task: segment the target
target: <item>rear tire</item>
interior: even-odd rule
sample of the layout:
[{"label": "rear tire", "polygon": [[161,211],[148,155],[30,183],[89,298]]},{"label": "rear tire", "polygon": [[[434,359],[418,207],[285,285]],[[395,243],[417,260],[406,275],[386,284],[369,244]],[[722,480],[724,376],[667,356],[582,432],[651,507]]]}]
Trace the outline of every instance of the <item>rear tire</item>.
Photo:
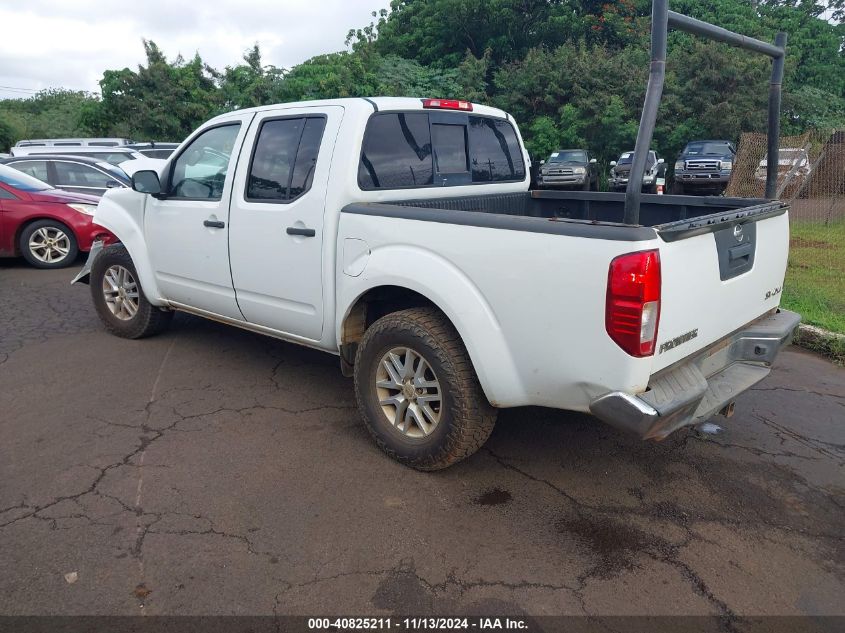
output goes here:
[{"label": "rear tire", "polygon": [[493,430],[497,412],[486,399],[459,334],[439,310],[432,308],[414,308],[386,315],[374,323],[366,332],[357,350],[354,372],[355,388],[359,410],[376,444],[393,459],[418,470],[431,471],[446,468],[472,455],[483,445]]},{"label": "rear tire", "polygon": [[164,311],[149,303],[143,292],[136,269],[128,252],[123,245],[113,245],[105,248],[97,257],[92,266],[89,283],[95,308],[106,329],[113,334],[122,338],[137,339],[157,334],[165,330],[171,322],[173,313],[169,311]]},{"label": "rear tire", "polygon": [[72,231],[63,223],[50,219],[34,221],[23,229],[19,239],[19,249],[25,260],[34,267],[42,269],[55,269],[67,267],[73,264],[79,252],[77,241]]}]

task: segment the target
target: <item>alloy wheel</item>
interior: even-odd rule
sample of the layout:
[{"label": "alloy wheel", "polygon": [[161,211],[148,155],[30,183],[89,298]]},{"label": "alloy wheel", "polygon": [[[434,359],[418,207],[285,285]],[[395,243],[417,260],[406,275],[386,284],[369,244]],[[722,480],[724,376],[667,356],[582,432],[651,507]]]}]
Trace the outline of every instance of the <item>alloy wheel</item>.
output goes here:
[{"label": "alloy wheel", "polygon": [[126,321],[132,319],[138,311],[139,305],[139,290],[138,285],[132,274],[126,267],[118,265],[112,265],[105,272],[103,277],[102,288],[105,303],[112,315],[121,320]]},{"label": "alloy wheel", "polygon": [[71,246],[70,238],[60,229],[56,227],[45,226],[34,231],[30,237],[28,246],[33,257],[39,261],[50,264],[55,264],[61,262],[68,256]]},{"label": "alloy wheel", "polygon": [[442,412],[442,393],[440,384],[429,362],[418,352],[408,347],[397,347],[390,350],[382,357],[375,375],[375,385],[379,402],[386,418],[395,429],[407,437],[414,438],[423,438],[430,435],[440,421]]}]

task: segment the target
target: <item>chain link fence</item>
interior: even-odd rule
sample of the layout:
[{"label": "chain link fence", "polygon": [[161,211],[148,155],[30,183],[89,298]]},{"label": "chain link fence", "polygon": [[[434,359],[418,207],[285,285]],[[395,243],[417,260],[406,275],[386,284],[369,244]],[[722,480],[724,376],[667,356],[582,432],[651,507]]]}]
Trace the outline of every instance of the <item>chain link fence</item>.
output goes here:
[{"label": "chain link fence", "polygon": [[[845,130],[813,130],[802,135],[781,138],[778,162],[777,194],[779,199],[791,202],[791,246],[784,298],[786,307],[802,312],[807,322],[839,332],[845,332]],[[766,158],[766,135],[748,133],[741,136],[733,171],[725,196],[763,197],[768,166]]]}]

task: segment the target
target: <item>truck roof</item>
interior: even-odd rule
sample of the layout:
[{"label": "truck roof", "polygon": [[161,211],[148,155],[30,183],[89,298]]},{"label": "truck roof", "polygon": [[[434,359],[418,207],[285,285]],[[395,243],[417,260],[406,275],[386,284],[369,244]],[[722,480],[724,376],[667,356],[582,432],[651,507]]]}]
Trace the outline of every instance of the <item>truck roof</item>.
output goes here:
[{"label": "truck roof", "polygon": [[[349,109],[376,111],[401,111],[416,110],[423,111],[422,98],[404,97],[366,97],[327,99],[292,102],[273,104],[238,110],[220,115],[211,120],[224,120],[233,113],[241,114],[252,112],[264,112],[270,110],[306,107],[316,107],[334,105],[342,106]],[[509,115],[502,110],[481,104],[472,103],[472,113],[510,119]]]}]

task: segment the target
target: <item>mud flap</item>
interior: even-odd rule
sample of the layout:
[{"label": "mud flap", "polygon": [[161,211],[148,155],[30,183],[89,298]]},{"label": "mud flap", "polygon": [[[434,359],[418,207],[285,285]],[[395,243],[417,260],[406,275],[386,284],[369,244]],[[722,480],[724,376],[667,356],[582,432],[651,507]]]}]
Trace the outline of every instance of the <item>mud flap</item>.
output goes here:
[{"label": "mud flap", "polygon": [[70,283],[72,284],[80,283],[89,284],[90,272],[94,261],[104,246],[103,241],[95,241],[92,245],[87,260],[83,267]]}]

